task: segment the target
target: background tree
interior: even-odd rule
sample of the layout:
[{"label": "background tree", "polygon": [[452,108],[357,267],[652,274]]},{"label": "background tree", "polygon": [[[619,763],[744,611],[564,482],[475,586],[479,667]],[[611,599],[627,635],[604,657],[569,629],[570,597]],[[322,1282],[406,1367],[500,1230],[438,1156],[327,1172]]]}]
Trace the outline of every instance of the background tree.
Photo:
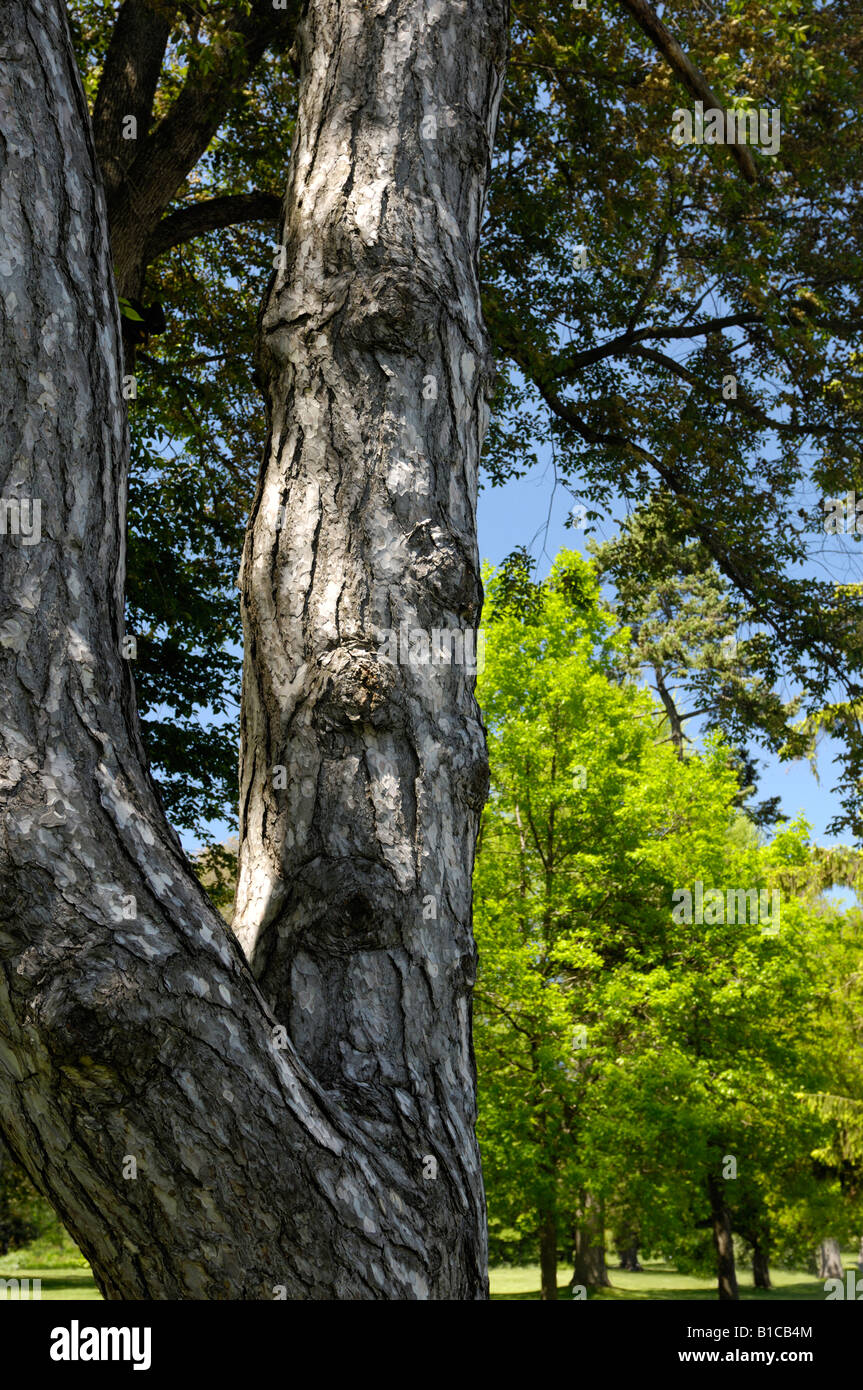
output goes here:
[{"label": "background tree", "polygon": [[[695,87],[660,37],[646,4],[599,3],[582,10],[561,2],[515,6],[511,56],[483,266],[487,314],[503,361],[488,461],[494,481],[522,472],[551,439],[556,477],[583,499],[593,520],[662,496],[671,533],[701,542],[763,634],[764,658],[813,718],[832,708],[832,726],[846,746],[841,822],[859,830],[860,593],[843,572],[859,536],[825,537],[823,500],[861,487],[859,362],[863,327],[859,220],[846,210],[859,204],[860,126],[846,115],[861,106],[860,46],[852,5],[750,0],[704,7],[699,0],[681,0],[665,23],[722,108],[779,110],[782,140],[774,157],[751,149],[754,180],[741,169],[740,151],[708,144],[677,147],[672,139],[674,109],[693,106]],[[654,565],[659,575],[668,557],[661,546]]]},{"label": "background tree", "polygon": [[[599,606],[596,578],[585,561],[563,554],[543,586],[512,566],[490,577],[488,657],[478,688],[489,731],[492,790],[484,817],[475,883],[475,915],[481,962],[476,1001],[481,1136],[494,1248],[505,1254],[511,1235],[533,1229],[540,1253],[543,1298],[555,1298],[557,1253],[575,1226],[576,1282],[596,1286],[605,1281],[602,1263],[585,1256],[604,1247],[603,1225],[637,1232],[643,1249],[663,1252],[691,1271],[717,1270],[720,1298],[738,1297],[732,1236],[745,1237],[764,1282],[771,1253],[800,1252],[817,1222],[857,1220],[839,1183],[819,1171],[814,1157],[836,1128],[804,1098],[834,1075],[833,1046],[822,1027],[826,995],[850,977],[851,957],[837,953],[842,914],[792,890],[812,859],[805,828],[795,824],[766,846],[736,808],[735,766],[719,742],[680,761],[670,743],[655,742],[656,700],[618,676],[622,634],[613,635],[613,616]],[[756,892],[784,883],[779,936],[765,935],[763,920],[727,920],[727,891]],[[697,879],[722,890],[723,916],[687,922],[674,915],[675,891]]]},{"label": "background tree", "polygon": [[505,570],[491,579],[487,601],[490,611],[487,663],[478,688],[489,735],[492,787],[484,818],[475,883],[475,921],[482,962],[476,1004],[476,1036],[481,1085],[480,1131],[493,1237],[503,1228],[523,1232],[529,1222],[538,1234],[544,1298],[556,1298],[557,1251],[573,1239],[580,1257],[577,1282],[601,1283],[602,1264],[585,1256],[605,1243],[596,1233],[598,1206],[608,1193],[583,1147],[596,1086],[632,1031],[632,1010],[641,990],[637,966],[626,972],[622,962],[639,960],[670,914],[671,886],[650,848],[695,819],[710,824],[732,781],[721,757],[706,765],[698,758],[683,764],[654,737],[655,706],[646,693],[615,680],[615,664],[622,638],[612,639],[613,616],[598,605],[598,587],[590,567],[573,555],[564,555],[545,586],[532,585],[528,573]]}]

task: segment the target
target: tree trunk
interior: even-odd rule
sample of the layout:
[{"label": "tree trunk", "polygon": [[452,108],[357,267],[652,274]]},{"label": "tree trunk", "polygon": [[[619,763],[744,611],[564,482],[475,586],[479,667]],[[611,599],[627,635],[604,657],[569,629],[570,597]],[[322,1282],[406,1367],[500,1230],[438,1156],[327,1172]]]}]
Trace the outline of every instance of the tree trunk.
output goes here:
[{"label": "tree trunk", "polygon": [[[488,773],[471,656],[482,602],[474,507],[490,365],[478,294],[476,250],[490,156],[489,125],[472,114],[495,108],[504,6],[477,1],[428,24],[424,2],[363,6],[314,4],[300,38],[309,79],[303,90],[282,235],[286,265],[274,275],[263,317],[259,366],[270,404],[269,438],[240,573],[246,650],[242,719],[240,855],[235,929],[268,1000],[312,1073],[333,1102],[347,1105],[406,1172],[421,1171],[425,1156],[434,1157],[438,1175],[425,1189],[445,1243],[467,1238],[466,1259],[483,1267],[483,1197],[473,1132],[475,1079],[469,1006],[476,962],[471,930],[471,868]],[[410,660],[419,635],[451,631],[463,649],[450,662]],[[493,41],[488,66],[465,58]]]},{"label": "tree trunk", "polygon": [[708,1192],[710,1204],[713,1238],[717,1261],[718,1297],[720,1301],[739,1300],[739,1293],[736,1275],[730,1214],[718,1179],[711,1175],[708,1179]]},{"label": "tree trunk", "polygon": [[757,1242],[753,1245],[752,1260],[753,1284],[755,1288],[767,1290],[772,1288],[769,1272],[767,1247],[761,1242]]},{"label": "tree trunk", "polygon": [[842,1279],[844,1275],[840,1246],[837,1238],[827,1238],[822,1240],[818,1248],[818,1279],[837,1278]]},{"label": "tree trunk", "polygon": [[[107,1298],[479,1298],[487,1292],[482,1194],[475,1140],[469,997],[474,955],[469,926],[470,860],[486,770],[470,678],[461,670],[388,670],[373,661],[370,625],[388,618],[476,620],[475,484],[488,368],[476,279],[477,240],[507,31],[504,0],[471,0],[428,17],[423,0],[310,1],[302,35],[302,105],[287,202],[290,273],[276,278],[263,327],[272,433],[243,568],[247,627],[241,928],[267,998],[193,876],[157,800],[138,732],[130,664],[121,651],[127,442],[120,386],[119,326],[101,189],[62,0],[8,7],[0,169],[4,198],[0,380],[3,496],[41,501],[41,542],[0,538],[0,657],[4,702],[0,736],[0,785],[5,815],[0,860],[0,1112],[5,1139],[88,1257]],[[450,105],[455,120],[429,145],[417,133],[426,105]],[[438,372],[438,401],[414,400],[414,383]],[[269,767],[289,762],[288,792],[274,800]],[[273,539],[281,499],[289,498],[291,524]],[[435,919],[422,895],[439,894]]]},{"label": "tree trunk", "polygon": [[857,1264],[859,1270],[863,1271],[863,1237],[862,1235],[859,1243]]},{"label": "tree trunk", "polygon": [[558,1299],[557,1274],[557,1222],[554,1212],[542,1214],[539,1231],[541,1282],[541,1297],[543,1301]]},{"label": "tree trunk", "polygon": [[641,1272],[643,1268],[640,1263],[638,1257],[638,1244],[633,1240],[631,1243],[618,1249],[619,1265],[619,1269],[631,1272]]},{"label": "tree trunk", "polygon": [[[211,33],[206,43],[190,45],[188,74],[171,105],[154,117],[154,98],[161,75],[164,55],[181,6],[168,0],[125,0],[119,9],[105,56],[93,113],[94,142],[105,192],[114,270],[119,294],[126,298],[140,296],[148,263],[155,255],[164,213],[207,148],[232,106],[242,99],[242,92],[267,48],[288,46],[292,39],[303,0],[287,0],[277,9],[270,0],[255,0],[249,5],[235,7],[224,28]],[[135,138],[128,138],[124,123],[131,116],[137,123]]]},{"label": "tree trunk", "polygon": [[685,756],[685,737],[683,731],[681,718],[674,699],[665,682],[664,671],[660,665],[654,665],[653,669],[657,690],[662,701],[669,724],[670,736],[678,759],[683,760]]},{"label": "tree trunk", "polygon": [[605,1233],[601,1207],[594,1197],[588,1193],[582,1205],[582,1218],[573,1231],[573,1256],[574,1268],[572,1285],[583,1285],[587,1288],[611,1287],[605,1260]]}]

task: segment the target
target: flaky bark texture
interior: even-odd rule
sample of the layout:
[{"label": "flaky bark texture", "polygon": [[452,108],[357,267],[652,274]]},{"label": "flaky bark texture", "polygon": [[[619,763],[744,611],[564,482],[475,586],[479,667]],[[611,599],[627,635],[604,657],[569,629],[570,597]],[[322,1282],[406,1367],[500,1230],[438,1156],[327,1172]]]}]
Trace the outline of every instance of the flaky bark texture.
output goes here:
[{"label": "flaky bark texture", "polygon": [[[0,69],[0,460],[3,498],[40,498],[42,540],[0,537],[0,789],[4,812],[0,862],[0,1123],[4,1137],[88,1256],[104,1294],[117,1298],[470,1298],[484,1293],[480,1191],[473,1138],[466,988],[472,954],[467,926],[467,876],[472,831],[459,825],[468,792],[426,853],[440,855],[443,905],[422,964],[402,946],[373,957],[403,964],[403,1022],[384,1014],[394,1038],[382,1117],[319,1064],[317,1000],[324,999],[323,1029],[338,1024],[331,990],[315,993],[314,980],[290,1009],[308,1013],[314,1044],[296,1027],[312,1070],[286,1044],[233,938],[196,884],[157,802],[138,737],[129,664],[122,658],[123,521],[127,446],[120,388],[119,329],[102,192],[61,0],[6,7]],[[402,30],[425,56],[429,84],[465,82],[458,101],[482,114],[476,129],[490,130],[504,37],[504,7],[448,6],[460,19],[428,27],[418,4],[400,6]],[[479,358],[468,390],[467,346],[441,396],[460,402],[447,457],[453,509],[470,543],[469,502],[480,429],[475,403],[484,364]],[[469,769],[482,765],[468,688],[454,682],[439,686],[440,787],[460,788],[459,746]],[[476,233],[482,173],[453,213],[441,193],[440,218],[461,217],[449,230],[452,264],[424,268],[425,302],[476,282],[463,246]],[[280,597],[269,625],[256,619],[250,679],[270,703],[281,690],[291,639]],[[330,932],[334,975],[344,974],[348,1015],[364,990],[395,1000],[393,981],[357,953],[352,977],[337,922],[326,918],[308,959],[326,963],[322,942]],[[391,931],[385,909],[413,893],[397,833],[400,769],[385,786],[395,867],[387,891],[373,861],[368,885],[380,894],[360,931]],[[366,477],[368,491],[338,503],[357,507],[354,566],[376,563],[375,460],[357,438],[344,475]],[[301,427],[300,461],[332,455],[324,432],[313,448],[314,401],[296,396],[284,365],[287,407],[278,373],[270,377],[275,433]],[[333,57],[328,5],[312,5],[306,35],[306,120]],[[385,32],[366,6],[336,6],[346,46],[355,29]],[[273,727],[261,714],[250,728],[255,750],[246,756],[246,822],[254,810],[249,776]],[[276,594],[304,596],[288,553],[271,557]],[[351,423],[322,394],[317,403],[346,449]],[[407,603],[422,588],[420,549],[416,573],[393,562],[393,585],[407,584]],[[314,369],[338,397],[343,371],[318,354]],[[421,993],[429,1046],[415,1046],[411,1010]],[[330,749],[328,726],[309,723],[298,746],[307,758],[315,737]],[[406,147],[392,181],[394,198],[419,157]],[[480,331],[472,319],[459,328],[443,317],[447,338]],[[426,1151],[442,1160],[437,1181],[423,1177]],[[265,482],[258,505],[253,553],[270,494]],[[272,892],[288,905],[297,894],[271,877]],[[291,188],[299,188],[309,158],[303,145]],[[367,1050],[373,1066],[388,1056],[377,1036]],[[476,602],[470,552],[463,586]],[[295,261],[315,253],[306,239],[293,247]],[[391,1109],[405,1106],[400,1143]],[[436,177],[447,183],[454,144]],[[292,807],[298,837],[309,822]],[[253,554],[245,569],[253,586],[258,572]],[[448,884],[449,853],[462,855]],[[457,70],[446,58],[456,42]]]},{"label": "flaky bark texture", "polygon": [[[260,369],[269,401],[270,433],[241,574],[245,637],[240,867],[235,928],[266,996],[317,1080],[406,1171],[437,1171],[425,1184],[425,1206],[443,1247],[482,1286],[485,1260],[483,1199],[474,1127],[475,1088],[470,1001],[476,962],[470,919],[474,844],[488,780],[485,741],[473,693],[475,678],[464,661],[412,663],[408,632],[454,630],[472,648],[481,602],[475,522],[477,474],[491,372],[477,278],[478,241],[504,57],[507,9],[503,0],[469,0],[445,5],[419,0],[313,0],[298,36],[304,81],[283,226],[284,266],[274,276],[261,325]],[[380,656],[385,631],[403,636],[393,661]]]}]

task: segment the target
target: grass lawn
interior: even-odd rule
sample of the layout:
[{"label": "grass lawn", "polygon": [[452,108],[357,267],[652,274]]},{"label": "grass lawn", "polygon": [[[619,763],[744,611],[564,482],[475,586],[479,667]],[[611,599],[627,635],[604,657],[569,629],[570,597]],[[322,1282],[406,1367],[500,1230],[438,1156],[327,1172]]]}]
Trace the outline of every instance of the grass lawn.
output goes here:
[{"label": "grass lawn", "polygon": [[66,1238],[61,1244],[45,1241],[36,1241],[24,1248],[0,1257],[0,1278],[41,1279],[41,1300],[102,1300],[87,1262],[70,1239]]},{"label": "grass lawn", "polygon": [[[688,1300],[716,1301],[716,1279],[703,1279],[678,1273],[668,1263],[644,1261],[644,1272],[632,1273],[609,1266],[609,1277],[613,1287],[591,1295],[598,1299],[619,1301],[636,1300]],[[765,1291],[753,1289],[751,1270],[741,1265],[737,1271],[741,1301],[788,1301],[793,1300],[824,1301],[824,1283],[803,1270],[770,1269],[773,1290]],[[539,1265],[515,1268],[497,1268],[489,1271],[492,1300],[539,1300],[541,1283]],[[566,1287],[571,1277],[571,1268],[564,1266],[558,1272],[558,1286],[561,1297],[569,1297]],[[844,1254],[844,1268],[856,1268],[854,1253],[849,1251]]]},{"label": "grass lawn", "polygon": [[[0,1257],[0,1278],[41,1279],[42,1300],[100,1300],[101,1296],[86,1262],[70,1241],[59,1247],[38,1242],[22,1250]],[[671,1265],[661,1262],[645,1262],[644,1272],[634,1273],[609,1268],[613,1287],[594,1295],[599,1299],[620,1301],[635,1300],[691,1300],[716,1301],[715,1281],[677,1273]],[[742,1300],[772,1301],[824,1300],[823,1283],[804,1271],[771,1269],[772,1291],[753,1290],[751,1270],[741,1266],[738,1276]],[[490,1270],[491,1296],[493,1300],[540,1300],[540,1273],[538,1265],[513,1268],[503,1267]],[[558,1277],[561,1297],[569,1297],[565,1289],[572,1271],[563,1264]],[[856,1268],[854,1252],[844,1254],[845,1268]]]}]

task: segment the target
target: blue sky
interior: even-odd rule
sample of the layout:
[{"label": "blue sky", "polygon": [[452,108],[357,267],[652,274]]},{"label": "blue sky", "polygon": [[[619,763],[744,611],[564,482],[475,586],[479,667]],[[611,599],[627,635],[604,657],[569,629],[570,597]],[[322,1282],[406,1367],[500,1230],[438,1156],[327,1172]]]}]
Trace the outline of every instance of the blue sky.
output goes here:
[{"label": "blue sky", "polygon": [[[544,577],[560,548],[585,549],[585,532],[564,525],[574,501],[567,488],[555,483],[551,464],[539,464],[523,477],[494,489],[487,487],[479,494],[478,521],[480,555],[496,565],[517,547],[525,544],[537,561],[537,577]],[[757,794],[759,800],[779,794],[784,812],[792,817],[803,810],[813,827],[813,839],[824,845],[841,843],[843,837],[827,835],[826,826],[839,809],[838,798],[830,792],[837,775],[831,763],[838,750],[837,744],[825,739],[818,749],[818,778],[806,761],[783,764],[760,750],[753,750],[760,764],[761,778]],[[597,540],[609,539],[618,528],[612,520],[604,530],[600,524],[594,535]]]}]

